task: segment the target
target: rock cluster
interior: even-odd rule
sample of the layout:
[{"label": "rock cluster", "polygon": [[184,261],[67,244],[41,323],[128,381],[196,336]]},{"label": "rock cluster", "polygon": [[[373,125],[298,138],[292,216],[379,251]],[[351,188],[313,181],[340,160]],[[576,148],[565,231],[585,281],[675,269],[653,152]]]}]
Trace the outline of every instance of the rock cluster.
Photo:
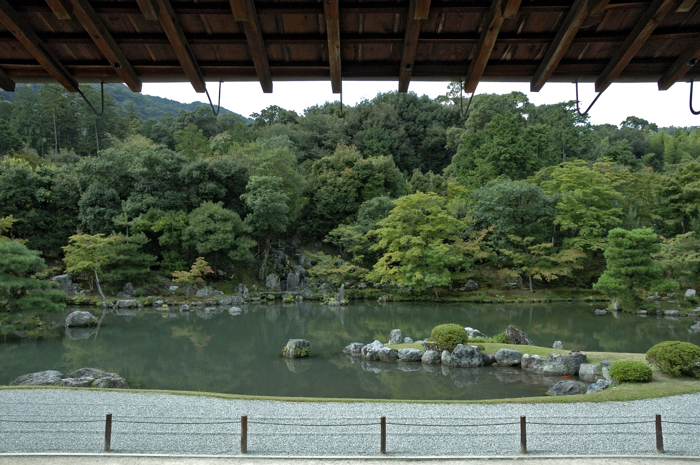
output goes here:
[{"label": "rock cluster", "polygon": [[116,373],[105,372],[101,370],[93,368],[82,368],[66,375],[59,371],[54,370],[50,370],[23,375],[15,379],[11,384],[13,386],[52,386],[75,387],[84,387],[126,389],[130,388],[127,381]]},{"label": "rock cluster", "polygon": [[298,358],[309,357],[311,353],[311,345],[309,341],[304,339],[290,339],[282,351],[282,355],[287,358]]}]

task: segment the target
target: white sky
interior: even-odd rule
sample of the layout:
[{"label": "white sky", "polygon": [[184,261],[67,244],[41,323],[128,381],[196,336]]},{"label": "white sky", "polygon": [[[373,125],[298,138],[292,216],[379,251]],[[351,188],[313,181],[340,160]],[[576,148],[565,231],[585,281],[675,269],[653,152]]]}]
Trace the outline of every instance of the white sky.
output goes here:
[{"label": "white sky", "polygon": [[[621,83],[612,84],[589,112],[591,124],[618,124],[629,116],[636,116],[656,124],[660,127],[673,126],[683,127],[700,125],[700,116],[693,116],[689,109],[689,83],[677,83],[667,91],[658,91],[655,83],[634,84]],[[274,105],[302,114],[305,108],[328,101],[337,101],[340,95],[331,93],[330,81],[274,82],[274,93],[264,95],[258,82],[223,82],[221,103],[222,107],[247,117],[269,106]],[[547,83],[539,93],[529,93],[529,83],[495,83],[481,82],[476,93],[495,93],[502,94],[517,90],[526,94],[531,102],[538,105],[556,103],[575,99],[575,86],[570,83]],[[343,81],[343,104],[354,105],[363,99],[371,99],[379,93],[397,90],[397,82],[383,81]],[[167,98],[185,103],[196,101],[207,102],[206,94],[197,94],[188,83],[164,83],[152,84],[144,83],[143,94]],[[448,82],[428,82],[412,81],[408,90],[421,95],[426,94],[432,98],[446,93]],[[582,111],[588,106],[595,96],[593,83],[580,83],[579,89]],[[219,84],[211,81],[208,85],[212,99],[216,105]],[[696,110],[700,109],[700,82],[694,96]]]}]

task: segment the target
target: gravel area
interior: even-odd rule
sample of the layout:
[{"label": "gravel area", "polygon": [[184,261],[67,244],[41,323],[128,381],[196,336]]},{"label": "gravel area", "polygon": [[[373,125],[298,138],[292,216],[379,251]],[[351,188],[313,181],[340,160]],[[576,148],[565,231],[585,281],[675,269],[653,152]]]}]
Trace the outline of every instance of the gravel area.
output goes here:
[{"label": "gravel area", "polygon": [[[377,456],[380,445],[379,417],[387,417],[387,451],[390,456],[519,456],[519,417],[527,416],[528,455],[647,455],[656,453],[654,415],[661,414],[664,421],[700,423],[700,394],[627,402],[558,404],[520,404],[486,405],[475,404],[345,403],[339,402],[323,403],[238,400],[196,396],[122,392],[41,389],[37,390],[0,390],[0,453],[98,453],[103,449],[105,413],[113,413],[112,452],[123,454],[237,455],[240,450],[240,426],[237,421],[246,414],[249,422],[248,454],[266,456]],[[663,423],[666,455],[700,456],[700,426]],[[394,423],[429,425],[503,424],[495,426],[471,427],[407,426]],[[355,426],[300,426],[304,424],[351,424]],[[18,421],[44,421],[49,423],[24,423]],[[636,424],[613,424],[621,422],[647,422]],[[595,426],[568,425],[602,423]]]}]

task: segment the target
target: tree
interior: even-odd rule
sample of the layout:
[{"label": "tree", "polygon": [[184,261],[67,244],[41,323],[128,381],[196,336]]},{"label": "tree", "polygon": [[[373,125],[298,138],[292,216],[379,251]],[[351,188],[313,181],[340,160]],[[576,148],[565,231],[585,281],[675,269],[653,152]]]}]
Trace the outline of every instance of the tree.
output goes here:
[{"label": "tree", "polygon": [[673,279],[677,281],[684,286],[695,287],[700,279],[700,239],[697,238],[695,232],[692,231],[672,238],[663,240],[660,250],[652,256],[656,263],[663,267],[664,272]]},{"label": "tree", "polygon": [[672,280],[663,278],[663,266],[654,263],[652,256],[660,251],[661,247],[659,237],[649,228],[626,230],[618,227],[610,231],[608,235],[608,245],[604,253],[606,261],[606,270],[593,287],[610,296],[619,296],[636,302],[640,301],[640,290],[665,291],[679,287],[678,283]]},{"label": "tree", "polygon": [[190,268],[190,271],[174,271],[172,274],[174,283],[175,282],[187,284],[186,291],[186,298],[188,298],[192,286],[199,283],[204,282],[203,276],[207,274],[213,274],[214,272],[203,257],[198,257]]},{"label": "tree", "polygon": [[76,274],[90,273],[94,276],[95,282],[99,293],[103,301],[107,301],[102,290],[98,274],[102,268],[109,260],[109,248],[114,242],[122,240],[119,236],[104,237],[104,234],[91,235],[83,234],[78,234],[70,237],[68,246],[63,247],[65,254],[64,261],[66,265],[66,273],[78,273]]},{"label": "tree", "polygon": [[202,130],[193,124],[189,124],[181,130],[177,131],[173,134],[176,144],[175,149],[191,161],[201,158],[209,154],[209,143]]},{"label": "tree", "polygon": [[417,193],[397,199],[395,207],[386,218],[378,222],[378,228],[374,233],[379,239],[378,243],[372,246],[373,250],[386,251],[369,273],[368,278],[410,286],[419,292],[431,286],[437,299],[437,287],[449,285],[454,278],[465,276],[459,272],[468,272],[473,264],[488,257],[489,253],[483,249],[480,243],[483,236],[473,241],[464,241],[461,236],[466,227],[465,223],[449,214],[446,207],[446,200],[434,194]]},{"label": "tree", "polygon": [[141,250],[149,241],[145,234],[141,232],[126,238],[119,236],[114,236],[121,240],[114,240],[106,249],[109,259],[103,266],[103,279],[113,285],[118,284],[121,288],[126,282],[139,283],[147,282],[152,274],[151,267],[156,265],[156,256],[145,253]]}]

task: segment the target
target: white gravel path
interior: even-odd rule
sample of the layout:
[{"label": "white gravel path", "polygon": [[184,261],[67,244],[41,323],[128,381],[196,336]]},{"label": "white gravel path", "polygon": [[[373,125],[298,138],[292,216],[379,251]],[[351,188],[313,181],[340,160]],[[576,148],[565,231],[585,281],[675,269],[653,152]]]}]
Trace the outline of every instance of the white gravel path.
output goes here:
[{"label": "white gravel path", "polygon": [[[700,423],[700,394],[627,402],[552,404],[514,404],[492,405],[470,404],[352,403],[332,402],[326,403],[235,400],[200,396],[56,389],[28,390],[0,390],[0,453],[97,453],[102,451],[105,413],[113,413],[112,452],[123,454],[238,455],[240,448],[240,426],[236,423],[197,425],[153,425],[133,422],[203,423],[239,421],[241,415],[247,415],[249,423],[248,451],[253,456],[375,456],[379,453],[380,425],[328,427],[302,427],[294,424],[351,424],[378,423],[381,416],[387,416],[387,453],[394,457],[429,456],[519,456],[519,417],[524,414],[529,422],[549,423],[545,425],[527,424],[528,456],[577,455],[656,455],[653,415],[661,413],[663,420]],[[666,456],[700,456],[700,426],[663,423]],[[391,423],[440,424],[511,423],[507,425],[483,427],[434,427],[400,426]],[[21,423],[9,421],[95,420],[91,423]],[[566,423],[606,423],[602,426],[567,426]],[[640,421],[650,423],[617,425],[611,423]],[[254,422],[278,423],[282,425],[262,425]]]}]

